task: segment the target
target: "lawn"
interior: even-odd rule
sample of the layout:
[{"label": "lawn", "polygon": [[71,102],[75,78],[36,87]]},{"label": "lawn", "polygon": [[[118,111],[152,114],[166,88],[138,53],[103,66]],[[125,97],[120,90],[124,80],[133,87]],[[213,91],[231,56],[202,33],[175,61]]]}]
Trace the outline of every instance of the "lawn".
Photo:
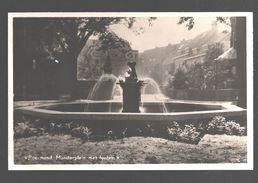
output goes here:
[{"label": "lawn", "polygon": [[52,135],[46,134],[42,136],[35,136],[27,138],[14,139],[14,154],[15,164],[97,164],[125,164],[156,163],[154,164],[163,163],[175,164],[180,163],[247,163],[247,140],[246,136],[218,135],[205,135],[199,143],[198,145],[188,144],[159,138],[145,137],[132,137],[115,140],[108,140],[96,142],[92,142],[88,141],[84,142],[81,139],[73,137],[69,135]]}]

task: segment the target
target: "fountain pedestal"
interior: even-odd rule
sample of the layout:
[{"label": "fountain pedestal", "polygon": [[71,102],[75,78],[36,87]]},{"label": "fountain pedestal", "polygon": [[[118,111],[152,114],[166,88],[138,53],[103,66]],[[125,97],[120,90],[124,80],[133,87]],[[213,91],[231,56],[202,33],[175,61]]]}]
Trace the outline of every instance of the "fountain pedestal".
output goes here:
[{"label": "fountain pedestal", "polygon": [[120,85],[123,90],[123,111],[121,112],[129,112],[138,113],[140,112],[139,108],[141,104],[141,87],[143,86],[143,82],[142,80],[138,80],[135,68],[136,63],[134,62],[128,62],[128,66],[130,67],[130,70],[126,72],[130,75],[124,79],[126,81],[120,80],[118,84]]}]

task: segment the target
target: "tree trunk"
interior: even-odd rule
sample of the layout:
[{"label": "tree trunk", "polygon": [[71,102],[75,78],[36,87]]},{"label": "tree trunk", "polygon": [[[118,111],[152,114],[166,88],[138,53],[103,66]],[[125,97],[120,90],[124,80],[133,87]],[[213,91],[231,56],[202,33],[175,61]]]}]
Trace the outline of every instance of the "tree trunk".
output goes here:
[{"label": "tree trunk", "polygon": [[70,55],[69,55],[68,59],[70,60],[67,60],[69,64],[68,63],[69,77],[69,83],[71,99],[73,100],[78,99],[77,96],[77,84],[78,86],[77,77],[77,55],[78,54],[74,53]]},{"label": "tree trunk", "polygon": [[246,61],[247,63],[246,54],[246,18],[244,17],[236,17],[235,28],[235,36],[234,41],[235,39],[235,44],[234,46],[236,50],[237,54],[237,68],[239,76],[239,80],[240,92],[239,101],[238,105],[241,107],[246,108],[246,92],[247,88],[246,83]]},{"label": "tree trunk", "polygon": [[77,60],[78,56],[85,45],[90,36],[93,34],[93,31],[90,31],[85,37],[83,40],[78,42],[78,44],[72,46],[73,50],[71,52],[68,56],[69,67],[70,77],[70,89],[71,99],[73,100],[78,99],[78,89],[77,72]]}]

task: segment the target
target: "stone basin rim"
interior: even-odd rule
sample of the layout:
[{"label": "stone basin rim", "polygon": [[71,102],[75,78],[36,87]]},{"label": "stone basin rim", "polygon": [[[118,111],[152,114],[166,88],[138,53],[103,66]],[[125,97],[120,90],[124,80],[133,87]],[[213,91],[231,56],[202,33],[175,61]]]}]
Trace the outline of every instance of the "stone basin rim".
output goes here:
[{"label": "stone basin rim", "polygon": [[[236,117],[246,115],[246,109],[241,108],[232,104],[229,102],[224,102],[218,103],[198,101],[191,102],[181,101],[175,100],[177,101],[165,101],[165,103],[177,103],[190,104],[214,106],[220,106],[223,108],[219,110],[196,111],[163,113],[130,113],[108,112],[64,112],[41,108],[41,107],[54,106],[61,104],[73,104],[96,103],[103,103],[103,101],[80,100],[78,101],[63,102],[59,102],[48,104],[37,105],[31,106],[21,107],[16,110],[24,114],[32,116],[46,119],[65,120],[65,119],[70,120],[74,120],[72,119],[79,120],[109,120],[113,121],[117,120],[122,121],[161,121],[182,120],[199,119],[210,118],[214,116],[221,115],[225,117],[229,116]],[[108,100],[107,99],[106,104],[111,102],[116,103],[121,103],[120,101]],[[149,101],[148,103],[155,103],[154,101]],[[157,100],[156,103],[161,103]]]}]

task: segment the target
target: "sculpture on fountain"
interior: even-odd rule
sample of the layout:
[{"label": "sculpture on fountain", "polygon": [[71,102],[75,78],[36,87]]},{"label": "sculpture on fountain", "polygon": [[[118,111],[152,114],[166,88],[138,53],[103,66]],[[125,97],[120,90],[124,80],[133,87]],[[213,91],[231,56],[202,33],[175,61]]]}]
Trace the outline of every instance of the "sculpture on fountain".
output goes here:
[{"label": "sculpture on fountain", "polygon": [[127,64],[130,68],[130,70],[126,72],[130,75],[126,77],[125,76],[125,81],[121,80],[120,80],[118,84],[120,85],[123,90],[123,111],[121,112],[132,112],[136,113],[140,112],[140,109],[139,109],[141,102],[141,88],[143,85],[144,84],[142,80],[138,80],[135,67],[136,66],[136,62],[128,62]]},{"label": "sculpture on fountain", "polygon": [[127,64],[130,68],[130,70],[126,72],[130,75],[129,76],[128,78],[131,80],[137,80],[137,76],[135,66],[136,66],[136,62],[128,62]]}]

